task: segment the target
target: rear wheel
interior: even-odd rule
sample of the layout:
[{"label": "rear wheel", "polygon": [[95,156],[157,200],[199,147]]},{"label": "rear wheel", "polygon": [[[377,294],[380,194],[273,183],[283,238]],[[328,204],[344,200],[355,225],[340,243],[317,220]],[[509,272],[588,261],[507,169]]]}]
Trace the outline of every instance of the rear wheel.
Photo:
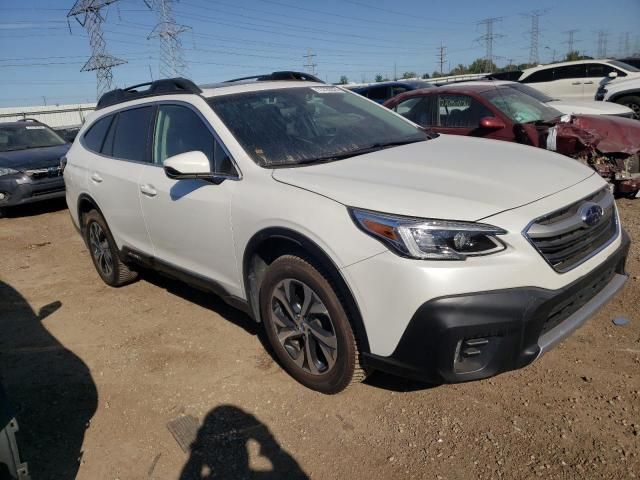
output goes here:
[{"label": "rear wheel", "polygon": [[275,260],[267,270],[260,292],[261,314],[270,344],[285,370],[298,381],[309,388],[328,394],[338,393],[351,384],[361,382],[365,376],[359,364],[359,354],[354,335],[347,315],[336,292],[326,277],[310,263],[298,256],[286,255]]},{"label": "rear wheel", "polygon": [[95,210],[86,213],[84,230],[85,240],[90,252],[95,267],[102,280],[108,285],[118,287],[134,281],[138,276],[137,272],[130,270],[128,266],[121,261],[118,254],[118,249],[105,221],[101,214]]},{"label": "rear wheel", "polygon": [[640,119],[640,95],[627,95],[616,100],[616,102],[625,106],[633,110],[635,119]]}]

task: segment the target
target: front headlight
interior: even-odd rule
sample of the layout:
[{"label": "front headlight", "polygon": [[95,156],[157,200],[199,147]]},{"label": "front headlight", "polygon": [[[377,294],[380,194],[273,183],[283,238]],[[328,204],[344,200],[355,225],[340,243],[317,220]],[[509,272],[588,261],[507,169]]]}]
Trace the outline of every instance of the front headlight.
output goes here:
[{"label": "front headlight", "polygon": [[13,169],[4,167],[0,167],[0,176],[9,175],[19,173],[18,171]]},{"label": "front headlight", "polygon": [[485,255],[495,253],[506,249],[505,244],[495,236],[508,233],[504,230],[490,225],[472,222],[464,222],[430,219],[422,219],[385,214],[352,208],[348,210],[357,226],[366,233],[379,240],[397,253],[403,256],[420,259],[441,260],[464,260],[469,256]]}]

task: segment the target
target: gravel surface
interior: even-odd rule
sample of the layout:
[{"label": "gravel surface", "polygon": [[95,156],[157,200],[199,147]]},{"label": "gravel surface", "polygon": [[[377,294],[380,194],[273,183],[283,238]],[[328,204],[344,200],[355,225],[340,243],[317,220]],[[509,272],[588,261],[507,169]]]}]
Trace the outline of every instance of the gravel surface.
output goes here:
[{"label": "gravel surface", "polygon": [[[265,349],[260,329],[245,316],[208,294],[153,274],[119,290],[107,287],[100,280],[62,202],[22,208],[0,219],[0,358],[3,382],[20,415],[22,455],[29,462],[34,480],[78,478],[83,479],[316,478],[320,479],[421,478],[435,479],[498,478],[626,479],[640,477],[640,241],[633,244],[628,266],[631,278],[619,296],[564,343],[529,367],[480,382],[434,387],[380,374],[338,396],[324,396],[301,387],[279,368]],[[634,239],[640,240],[640,200],[618,200],[624,225]],[[630,322],[623,327],[612,324],[615,317],[626,317]]]}]

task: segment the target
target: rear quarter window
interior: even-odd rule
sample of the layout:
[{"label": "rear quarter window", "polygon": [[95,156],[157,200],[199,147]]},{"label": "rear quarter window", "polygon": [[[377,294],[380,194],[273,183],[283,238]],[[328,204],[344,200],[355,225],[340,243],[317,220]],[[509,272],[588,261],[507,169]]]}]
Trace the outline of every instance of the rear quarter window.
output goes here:
[{"label": "rear quarter window", "polygon": [[92,125],[84,135],[84,142],[86,147],[90,150],[97,153],[101,151],[105,136],[113,119],[113,115],[109,115],[98,120]]}]

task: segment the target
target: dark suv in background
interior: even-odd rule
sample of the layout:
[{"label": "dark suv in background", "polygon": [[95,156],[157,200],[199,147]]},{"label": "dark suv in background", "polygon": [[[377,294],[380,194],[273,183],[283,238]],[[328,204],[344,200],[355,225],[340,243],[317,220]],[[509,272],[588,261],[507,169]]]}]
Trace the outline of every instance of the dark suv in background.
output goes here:
[{"label": "dark suv in background", "polygon": [[352,91],[381,104],[387,100],[395,96],[408,91],[432,87],[431,83],[420,80],[402,80],[398,81],[394,81],[380,82],[363,85],[345,85],[346,88]]},{"label": "dark suv in background", "polygon": [[57,197],[63,197],[65,189],[60,163],[61,159],[66,153],[71,145],[46,125],[34,120],[25,120],[16,122],[0,123],[0,208],[50,199]]}]

